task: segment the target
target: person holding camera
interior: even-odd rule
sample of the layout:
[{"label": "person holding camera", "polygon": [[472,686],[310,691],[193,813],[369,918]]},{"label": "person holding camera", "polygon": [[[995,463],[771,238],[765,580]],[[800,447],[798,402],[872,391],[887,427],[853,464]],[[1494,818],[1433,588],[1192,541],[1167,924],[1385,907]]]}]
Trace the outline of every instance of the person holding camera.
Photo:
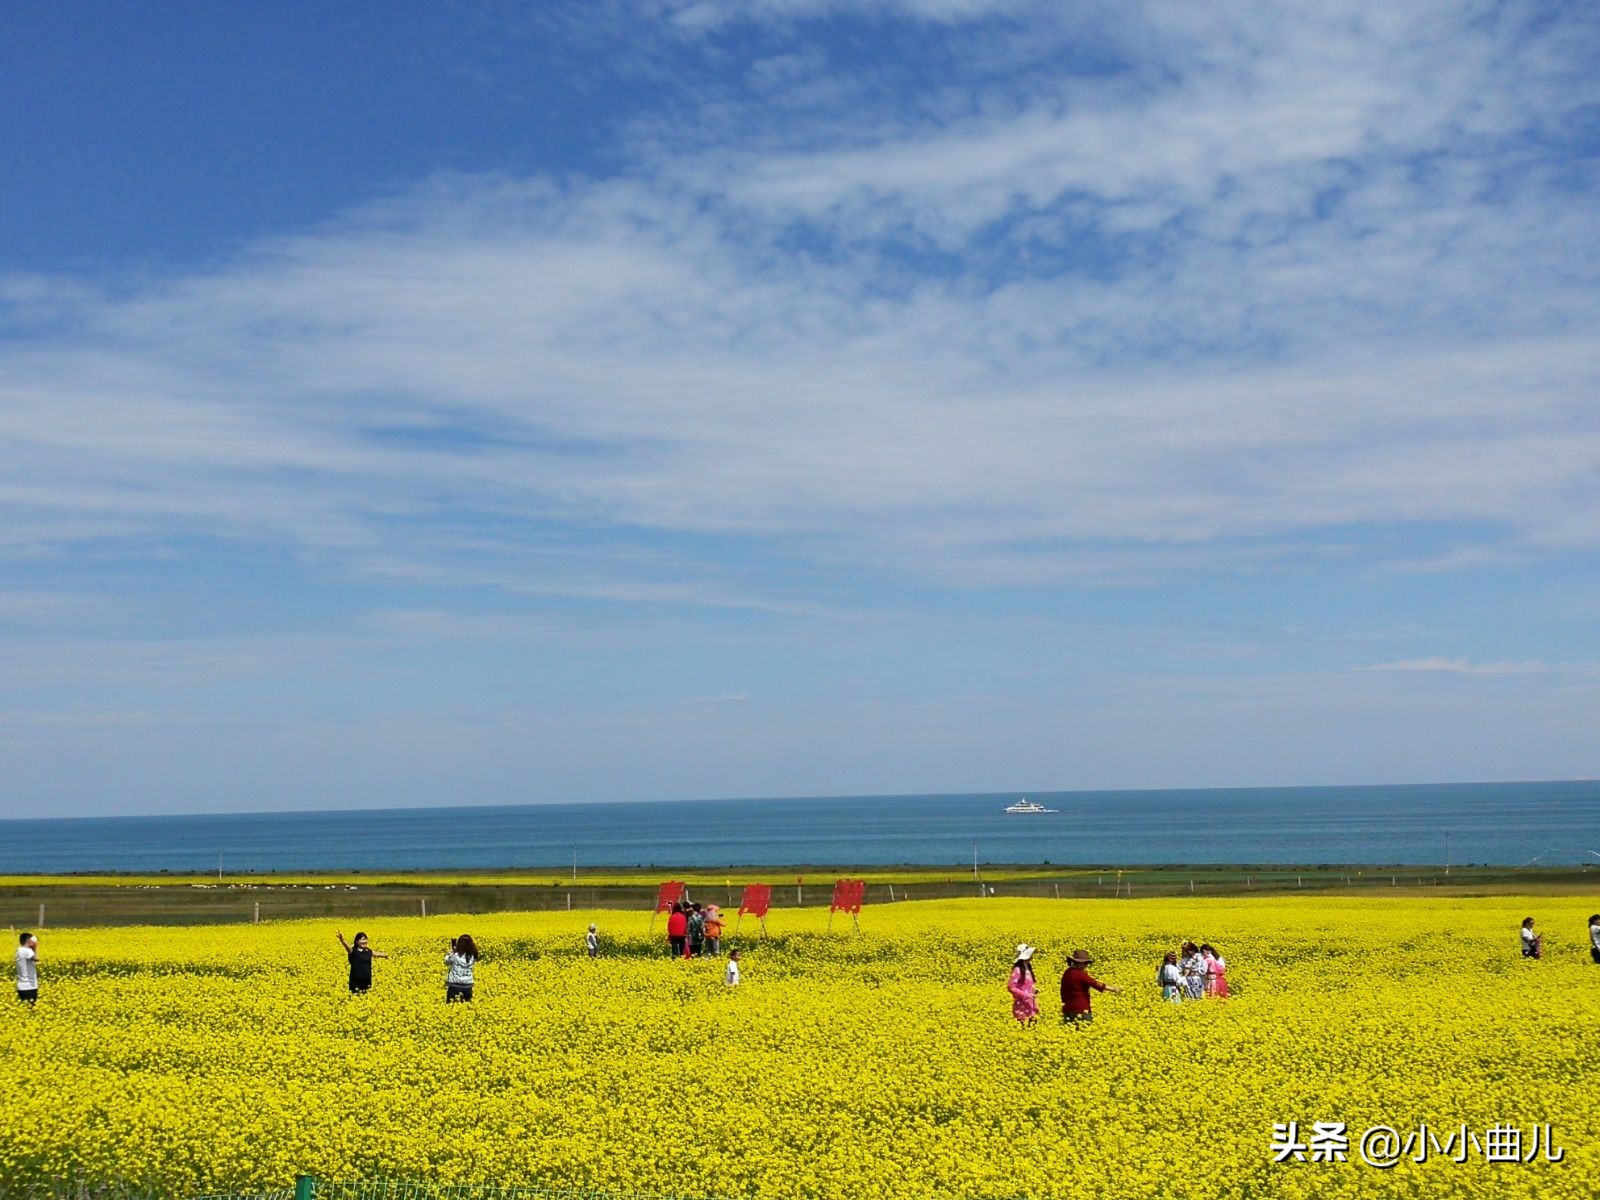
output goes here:
[{"label": "person holding camera", "polygon": [[473,998],[475,964],[479,956],[471,935],[463,934],[451,940],[450,949],[444,959],[447,969],[447,986],[446,1003],[471,1002]]}]

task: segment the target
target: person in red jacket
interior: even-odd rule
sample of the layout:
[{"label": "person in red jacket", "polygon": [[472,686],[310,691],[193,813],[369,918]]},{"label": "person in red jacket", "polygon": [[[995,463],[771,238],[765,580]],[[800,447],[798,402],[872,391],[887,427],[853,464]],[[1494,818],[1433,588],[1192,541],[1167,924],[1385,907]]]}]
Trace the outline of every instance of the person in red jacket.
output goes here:
[{"label": "person in red jacket", "polygon": [[669,954],[674,957],[684,957],[687,943],[687,930],[688,922],[686,908],[681,902],[674,905],[667,921],[666,934],[669,945]]},{"label": "person in red jacket", "polygon": [[1103,983],[1089,974],[1086,968],[1094,960],[1081,949],[1074,952],[1062,977],[1061,984],[1062,1014],[1064,1023],[1076,1024],[1092,1022],[1091,991],[1109,992],[1120,995],[1123,988]]}]

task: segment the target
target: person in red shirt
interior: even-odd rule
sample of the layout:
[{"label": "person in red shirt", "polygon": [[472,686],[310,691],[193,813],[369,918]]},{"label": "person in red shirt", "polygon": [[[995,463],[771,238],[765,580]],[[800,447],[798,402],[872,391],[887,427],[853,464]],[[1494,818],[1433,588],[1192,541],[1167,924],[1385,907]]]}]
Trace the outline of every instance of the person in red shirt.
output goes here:
[{"label": "person in red shirt", "polygon": [[1068,969],[1064,972],[1061,982],[1062,1015],[1064,1023],[1073,1024],[1092,1022],[1091,991],[1109,992],[1120,995],[1123,988],[1103,983],[1089,974],[1086,968],[1094,960],[1080,949],[1071,956]]},{"label": "person in red shirt", "polygon": [[681,902],[674,905],[667,921],[666,933],[669,946],[669,954],[674,957],[684,957],[687,945],[687,929],[688,921],[685,907]]}]

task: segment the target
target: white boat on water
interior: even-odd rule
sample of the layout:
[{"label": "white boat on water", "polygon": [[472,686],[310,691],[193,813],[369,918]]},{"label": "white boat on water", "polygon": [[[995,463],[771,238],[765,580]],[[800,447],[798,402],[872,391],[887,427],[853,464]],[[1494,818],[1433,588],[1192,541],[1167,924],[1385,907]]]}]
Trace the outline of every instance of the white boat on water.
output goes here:
[{"label": "white boat on water", "polygon": [[1003,810],[1008,814],[1054,813],[1058,811],[1024,799],[1007,807]]}]

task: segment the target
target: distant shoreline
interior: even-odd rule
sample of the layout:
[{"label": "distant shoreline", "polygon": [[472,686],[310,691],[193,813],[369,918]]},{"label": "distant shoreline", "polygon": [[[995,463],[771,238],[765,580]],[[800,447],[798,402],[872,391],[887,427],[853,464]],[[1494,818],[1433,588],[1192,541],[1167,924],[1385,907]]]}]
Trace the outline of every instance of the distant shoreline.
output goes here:
[{"label": "distant shoreline", "polygon": [[1245,875],[1273,878],[1287,873],[1319,878],[1331,875],[1528,876],[1590,877],[1600,884],[1600,861],[1594,864],[1426,863],[1243,862],[1233,863],[1111,863],[993,862],[869,864],[850,863],[738,864],[718,867],[670,865],[581,865],[575,870],[569,866],[355,867],[256,870],[97,870],[0,873],[0,888],[35,882],[45,885],[106,882],[116,885],[171,885],[219,882],[244,886],[292,885],[301,882],[358,884],[505,881],[522,885],[571,882],[595,886],[637,886],[666,880],[692,880],[720,884],[732,876],[742,881],[792,885],[799,879],[807,886],[837,878],[866,879],[869,883],[998,880],[1080,880],[1087,875],[1218,877]]}]

